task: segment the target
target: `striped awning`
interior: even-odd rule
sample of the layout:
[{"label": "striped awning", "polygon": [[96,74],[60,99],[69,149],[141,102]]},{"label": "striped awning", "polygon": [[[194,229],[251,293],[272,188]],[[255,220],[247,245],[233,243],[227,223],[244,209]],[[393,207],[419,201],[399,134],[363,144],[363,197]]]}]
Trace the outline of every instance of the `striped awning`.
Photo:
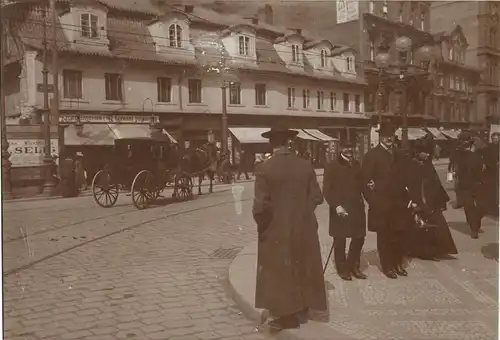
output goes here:
[{"label": "striped awning", "polygon": [[269,130],[268,128],[234,127],[229,129],[230,131],[239,142],[243,144],[260,144],[269,143],[268,139],[261,136],[261,134]]},{"label": "striped awning", "polygon": [[440,130],[440,131],[442,134],[450,139],[457,139],[459,134],[459,132],[454,130]]},{"label": "striped awning", "polygon": [[305,130],[299,129],[290,129],[298,132],[298,134],[296,137],[303,140],[317,141],[321,139],[316,138],[309,134],[304,131]]},{"label": "striped awning", "polygon": [[303,129],[305,132],[319,140],[327,142],[330,141],[334,141],[338,139],[331,137],[316,129]]},{"label": "striped awning", "polygon": [[[426,136],[426,132],[421,129],[422,128],[417,128],[409,127],[408,130],[408,139],[411,140],[415,140],[423,138]],[[401,139],[402,137],[402,129],[400,128],[396,131],[395,135],[399,138]]]},{"label": "striped awning", "polygon": [[432,127],[427,127],[426,130],[428,130],[436,140],[446,140],[446,138],[439,130],[439,129]]}]

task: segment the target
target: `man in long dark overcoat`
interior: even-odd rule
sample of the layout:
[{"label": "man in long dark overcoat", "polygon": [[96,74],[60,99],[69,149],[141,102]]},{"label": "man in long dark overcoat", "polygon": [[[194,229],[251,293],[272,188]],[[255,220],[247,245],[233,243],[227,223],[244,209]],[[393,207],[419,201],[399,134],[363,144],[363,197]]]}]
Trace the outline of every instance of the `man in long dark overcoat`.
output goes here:
[{"label": "man in long dark overcoat", "polygon": [[273,157],[260,164],[256,170],[255,193],[253,205],[253,215],[258,227],[258,258],[255,307],[268,309],[274,318],[269,324],[273,329],[296,328],[306,317],[309,309],[325,311],[327,307],[317,222],[314,210],[324,200],[312,164],[289,151],[287,147],[288,140],[296,136],[297,132],[282,128],[275,128],[262,134],[263,138],[268,138],[274,149]]},{"label": "man in long dark overcoat", "polygon": [[369,205],[368,218],[368,230],[377,233],[377,249],[379,256],[381,268],[384,274],[391,279],[395,279],[399,276],[408,276],[407,272],[403,266],[403,259],[405,240],[408,229],[411,224],[411,215],[408,208],[409,198],[406,188],[406,181],[407,161],[393,146],[395,128],[389,124],[382,124],[379,130],[379,145],[368,151],[363,160],[362,168],[363,188],[363,194]]},{"label": "man in long dark overcoat", "polygon": [[470,136],[464,143],[464,150],[461,154],[461,158],[458,162],[457,170],[457,174],[460,179],[458,183],[457,192],[462,198],[466,219],[471,231],[471,238],[477,239],[486,207],[486,188],[484,184],[485,176],[483,171],[484,165],[483,158],[475,148],[472,138]]},{"label": "man in long dark overcoat", "polygon": [[[334,239],[334,255],[337,272],[343,280],[352,280],[352,276],[361,279],[367,279],[366,275],[360,271],[360,261],[361,251],[364,244],[366,233],[366,224],[365,207],[362,195],[363,186],[361,174],[361,168],[359,162],[354,159],[354,145],[348,142],[343,142],[340,146],[340,153],[337,162],[332,162],[325,166],[323,192],[325,197],[330,207],[329,233]],[[351,238],[348,254],[346,258],[346,238]]]}]

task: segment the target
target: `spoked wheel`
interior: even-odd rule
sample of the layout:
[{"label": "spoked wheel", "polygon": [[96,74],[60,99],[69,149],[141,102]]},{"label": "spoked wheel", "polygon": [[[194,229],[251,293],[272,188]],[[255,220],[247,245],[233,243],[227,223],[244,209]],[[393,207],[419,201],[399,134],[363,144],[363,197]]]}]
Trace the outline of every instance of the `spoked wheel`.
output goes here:
[{"label": "spoked wheel", "polygon": [[105,208],[109,208],[115,205],[118,198],[119,192],[119,186],[113,183],[111,173],[107,170],[100,170],[94,177],[92,183],[92,189],[93,197],[96,203],[100,206]]},{"label": "spoked wheel", "polygon": [[177,187],[178,185],[177,191],[178,197],[182,200],[187,200],[192,199],[193,195],[193,184],[191,178],[191,177],[186,174],[182,174],[178,180]]},{"label": "spoked wheel", "polygon": [[152,172],[147,170],[141,170],[135,177],[132,184],[131,191],[132,199],[133,203],[136,208],[141,210],[147,208],[153,200],[154,201],[157,197],[158,191],[155,182],[154,176]]}]

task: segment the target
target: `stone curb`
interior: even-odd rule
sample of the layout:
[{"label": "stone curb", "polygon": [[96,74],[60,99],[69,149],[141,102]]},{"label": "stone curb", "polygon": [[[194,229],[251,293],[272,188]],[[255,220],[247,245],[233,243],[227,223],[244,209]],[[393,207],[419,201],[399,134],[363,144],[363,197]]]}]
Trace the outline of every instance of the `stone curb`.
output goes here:
[{"label": "stone curb", "polygon": [[[257,242],[252,242],[244,248],[235,258],[232,262],[229,269],[229,292],[233,300],[244,315],[249,319],[256,322],[260,325],[264,323],[268,316],[268,311],[254,308],[255,295],[256,265]],[[301,325],[300,329],[288,330],[284,330],[275,334],[276,338],[282,340],[331,340],[336,337],[331,335],[335,333],[330,327],[316,321],[310,320],[305,324]]]}]

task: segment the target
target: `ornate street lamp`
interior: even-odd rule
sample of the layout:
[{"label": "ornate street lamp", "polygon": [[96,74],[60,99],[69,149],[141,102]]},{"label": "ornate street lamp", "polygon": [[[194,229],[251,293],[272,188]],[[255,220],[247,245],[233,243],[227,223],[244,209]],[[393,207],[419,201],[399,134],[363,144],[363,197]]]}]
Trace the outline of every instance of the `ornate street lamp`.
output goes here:
[{"label": "ornate street lamp", "polygon": [[220,77],[221,81],[222,108],[221,131],[222,152],[227,154],[228,148],[228,126],[227,103],[227,96],[226,91],[227,85],[230,81],[232,69],[230,67],[230,58],[220,37],[217,33],[208,33],[197,39],[194,43],[197,50],[197,58],[200,65],[207,74],[212,74]]},{"label": "ornate street lamp", "polygon": [[[396,39],[395,43],[395,47],[399,55],[398,60],[393,64],[391,64],[389,55],[386,48],[379,53],[375,58],[375,63],[379,71],[380,77],[379,96],[383,96],[386,81],[391,79],[395,80],[397,90],[400,94],[400,103],[402,122],[401,126],[402,134],[402,146],[404,150],[409,150],[408,135],[408,114],[406,110],[406,106],[405,89],[411,79],[422,76],[427,76],[429,73],[428,68],[433,55],[433,47],[425,45],[419,48],[416,55],[421,59],[421,67],[415,66],[410,68],[408,62],[408,54],[412,49],[412,41],[409,37],[401,36]],[[381,123],[382,115],[382,111],[379,107],[379,124]]]}]

